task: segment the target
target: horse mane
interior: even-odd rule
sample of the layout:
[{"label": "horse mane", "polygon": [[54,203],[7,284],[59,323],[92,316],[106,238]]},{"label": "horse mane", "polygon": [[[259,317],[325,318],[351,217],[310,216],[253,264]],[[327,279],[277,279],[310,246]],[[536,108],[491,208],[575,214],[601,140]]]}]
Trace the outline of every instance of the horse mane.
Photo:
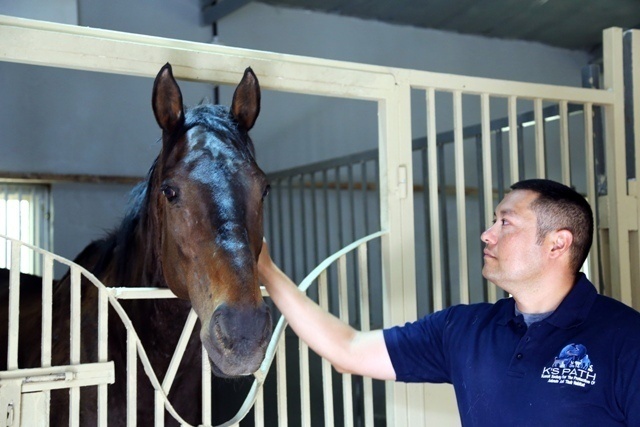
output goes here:
[{"label": "horse mane", "polygon": [[[112,268],[113,278],[118,285],[123,286],[132,285],[135,278],[130,275],[132,263],[142,254],[138,252],[142,250],[145,252],[141,261],[146,265],[148,261],[152,260],[156,257],[149,253],[153,250],[152,241],[145,242],[146,248],[141,248],[136,245],[137,230],[140,225],[146,223],[148,214],[149,200],[152,185],[152,179],[158,159],[156,158],[147,174],[146,180],[140,182],[129,192],[129,201],[126,213],[118,226],[109,232],[103,237],[93,241],[80,252],[74,261],[88,269],[97,277],[101,278]],[[145,275],[151,276],[153,281],[156,277],[156,268],[152,267],[152,271],[145,271]],[[142,236],[146,239],[152,236]]]}]

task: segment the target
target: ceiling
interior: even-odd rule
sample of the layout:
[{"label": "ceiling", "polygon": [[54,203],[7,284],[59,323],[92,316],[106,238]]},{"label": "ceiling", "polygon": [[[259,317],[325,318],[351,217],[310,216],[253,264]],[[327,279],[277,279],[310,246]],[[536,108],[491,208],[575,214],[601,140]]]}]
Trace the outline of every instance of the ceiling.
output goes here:
[{"label": "ceiling", "polygon": [[[614,26],[629,28],[640,28],[640,0],[259,0],[258,2],[276,6],[302,9],[379,21],[392,24],[434,29],[498,38],[534,41],[557,47],[592,51],[598,49],[601,43],[603,29]],[[214,4],[203,9],[203,21],[213,22],[249,3],[249,0],[219,0]]]}]

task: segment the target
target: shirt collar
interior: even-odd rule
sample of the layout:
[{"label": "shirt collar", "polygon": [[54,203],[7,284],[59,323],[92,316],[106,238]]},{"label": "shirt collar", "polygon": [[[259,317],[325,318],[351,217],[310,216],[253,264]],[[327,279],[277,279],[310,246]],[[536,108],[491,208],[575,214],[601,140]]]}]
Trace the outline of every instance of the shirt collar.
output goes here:
[{"label": "shirt collar", "polygon": [[[597,292],[594,286],[586,277],[583,273],[579,273],[576,282],[568,294],[554,312],[543,320],[557,327],[566,329],[577,326],[585,321],[590,310],[597,296]],[[516,318],[515,309],[515,300],[512,298],[507,298],[499,301],[495,304],[497,323],[501,325],[505,325]]]},{"label": "shirt collar", "polygon": [[579,273],[575,284],[569,293],[554,312],[545,320],[556,327],[567,329],[580,325],[585,321],[592,306],[595,301],[597,294],[595,287],[586,277],[583,273]]}]

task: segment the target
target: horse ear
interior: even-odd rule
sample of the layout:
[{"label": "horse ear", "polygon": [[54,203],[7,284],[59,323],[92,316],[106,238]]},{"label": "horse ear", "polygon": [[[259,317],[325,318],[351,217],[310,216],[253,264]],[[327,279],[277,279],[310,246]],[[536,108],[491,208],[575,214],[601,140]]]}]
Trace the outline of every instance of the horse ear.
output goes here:
[{"label": "horse ear", "polygon": [[232,115],[242,128],[247,131],[253,127],[260,111],[260,89],[257,77],[249,66],[245,71],[242,79],[234,93],[231,108]]},{"label": "horse ear", "polygon": [[158,124],[165,132],[172,133],[184,124],[184,116],[182,95],[179,87],[173,76],[171,66],[168,62],[161,69],[156,77],[154,83],[152,99],[152,105],[155,117]]}]

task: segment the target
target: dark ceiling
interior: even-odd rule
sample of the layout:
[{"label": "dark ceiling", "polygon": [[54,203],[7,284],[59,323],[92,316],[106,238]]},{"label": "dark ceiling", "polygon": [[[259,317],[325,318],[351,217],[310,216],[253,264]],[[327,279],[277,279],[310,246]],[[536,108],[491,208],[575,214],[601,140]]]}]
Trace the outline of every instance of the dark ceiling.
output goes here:
[{"label": "dark ceiling", "polygon": [[[379,21],[395,24],[434,29],[499,38],[534,41],[562,48],[590,50],[597,49],[601,43],[603,29],[615,26],[625,28],[640,28],[640,0],[357,0],[261,0],[257,2],[283,7],[302,9]],[[203,20],[210,23],[248,4],[250,0],[218,0],[215,5],[206,7],[203,11]]]}]

